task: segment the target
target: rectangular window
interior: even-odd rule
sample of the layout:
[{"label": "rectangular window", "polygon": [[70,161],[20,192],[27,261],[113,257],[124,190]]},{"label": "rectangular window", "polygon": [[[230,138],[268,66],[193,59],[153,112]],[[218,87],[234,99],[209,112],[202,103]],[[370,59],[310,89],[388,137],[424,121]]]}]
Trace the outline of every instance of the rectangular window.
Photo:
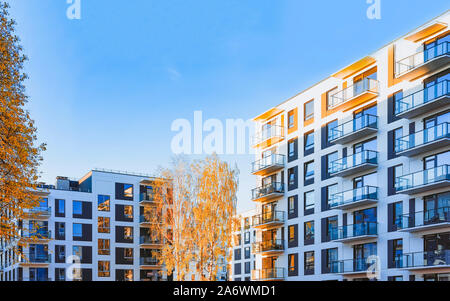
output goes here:
[{"label": "rectangular window", "polygon": [[58,205],[58,209],[57,213],[63,215],[65,214],[65,200],[61,199],[58,199],[55,201]]},{"label": "rectangular window", "polygon": [[314,273],[315,259],[314,255],[314,251],[309,251],[311,252],[305,252],[304,255],[304,274],[307,275],[313,275]]},{"label": "rectangular window", "polygon": [[98,261],[98,277],[110,277],[110,261]]},{"label": "rectangular window", "polygon": [[133,219],[133,206],[129,205],[123,207],[124,209],[124,217],[127,219]]},{"label": "rectangular window", "polygon": [[132,240],[133,238],[133,227],[124,227],[124,239],[127,240]]},{"label": "rectangular window", "polygon": [[295,167],[288,169],[288,178],[289,190],[294,189],[296,189],[298,187],[297,182],[297,177],[296,172],[297,168]]},{"label": "rectangular window", "polygon": [[72,254],[73,256],[77,256],[81,262],[83,258],[82,246],[73,246],[72,251],[73,251]]},{"label": "rectangular window", "polygon": [[131,184],[124,184],[124,189],[123,193],[125,197],[129,198],[133,198],[133,185]]},{"label": "rectangular window", "polygon": [[98,195],[98,211],[104,211],[109,212],[110,210],[110,196],[104,195]]},{"label": "rectangular window", "polygon": [[82,215],[83,213],[82,206],[82,202],[80,201],[73,201],[73,215]]},{"label": "rectangular window", "polygon": [[290,196],[288,199],[288,214],[290,215],[294,215],[295,213],[295,198],[294,196]]},{"label": "rectangular window", "polygon": [[250,247],[246,247],[244,250],[244,253],[245,259],[250,259],[251,255],[251,252]]},{"label": "rectangular window", "polygon": [[108,217],[98,217],[98,233],[110,233],[110,218]]},{"label": "rectangular window", "polygon": [[74,223],[73,226],[73,237],[75,237],[79,238],[83,237],[82,224],[78,224]]},{"label": "rectangular window", "polygon": [[331,122],[326,125],[326,131],[327,135],[326,140],[328,142],[336,137],[333,136],[335,135],[333,129],[337,127],[338,125],[338,121],[336,120]]},{"label": "rectangular window", "polygon": [[327,179],[331,177],[330,176],[329,172],[331,165],[332,167],[332,162],[333,162],[339,159],[338,156],[338,152],[334,152],[329,154],[326,156],[326,168],[325,166],[326,177]]},{"label": "rectangular window", "polygon": [[314,244],[314,221],[308,221],[310,222],[305,222],[304,227],[304,245],[309,245]]},{"label": "rectangular window", "polygon": [[393,218],[394,224],[396,229],[400,229],[402,228],[403,220],[403,204],[402,202],[398,202],[393,204]]},{"label": "rectangular window", "polygon": [[328,206],[329,206],[333,198],[333,196],[339,192],[338,189],[338,184],[334,184],[327,187],[327,200]]},{"label": "rectangular window", "polygon": [[326,266],[328,271],[331,272],[336,272],[338,261],[338,248],[334,248],[332,249],[328,249],[326,252]]},{"label": "rectangular window", "polygon": [[250,272],[250,262],[245,262],[244,266],[245,264],[245,274],[249,274]]},{"label": "rectangular window", "polygon": [[311,161],[304,164],[304,179],[305,185],[308,185],[314,183],[314,161]]},{"label": "rectangular window", "polygon": [[304,215],[314,214],[315,202],[314,195],[314,191],[304,192]]},{"label": "rectangular window", "polygon": [[394,261],[394,263],[396,263],[395,267],[402,267],[400,266],[399,266],[402,260],[403,250],[403,240],[401,239],[396,239],[398,240],[393,240],[393,248],[392,253],[393,251],[392,257]]},{"label": "rectangular window", "polygon": [[312,100],[305,103],[304,108],[304,121],[307,121],[314,118],[314,100]]},{"label": "rectangular window", "polygon": [[308,155],[314,152],[314,131],[307,133],[304,136],[304,151],[305,155]]},{"label": "rectangular window", "polygon": [[288,257],[288,276],[298,276],[298,267],[297,269],[298,263],[298,254],[289,254]]},{"label": "rectangular window", "polygon": [[290,244],[294,244],[296,242],[295,231],[295,225],[290,225],[292,226],[288,226],[288,241]]},{"label": "rectangular window", "polygon": [[66,238],[65,237],[65,223],[60,223],[62,222],[58,223],[59,222],[55,223],[55,225],[58,237],[62,239]]},{"label": "rectangular window", "polygon": [[403,174],[403,165],[398,165],[393,168],[393,182],[391,184],[394,190],[393,190],[394,192],[399,183],[398,182],[398,177],[402,176]]},{"label": "rectangular window", "polygon": [[292,110],[288,112],[288,129],[290,129],[294,127],[295,123],[295,117],[294,112],[295,114],[294,110]]},{"label": "rectangular window", "polygon": [[108,239],[98,239],[98,255],[110,255],[110,240]]},{"label": "rectangular window", "polygon": [[234,252],[234,260],[241,260],[241,249],[239,248],[237,249],[235,249]]},{"label": "rectangular window", "polygon": [[401,127],[396,129],[395,129],[393,133],[393,137],[394,141],[393,140],[394,152],[398,149],[398,139],[402,138],[403,136],[403,128]]},{"label": "rectangular window", "polygon": [[288,141],[288,162],[291,162],[298,159],[298,153],[297,148],[298,140],[299,139],[295,138]]}]

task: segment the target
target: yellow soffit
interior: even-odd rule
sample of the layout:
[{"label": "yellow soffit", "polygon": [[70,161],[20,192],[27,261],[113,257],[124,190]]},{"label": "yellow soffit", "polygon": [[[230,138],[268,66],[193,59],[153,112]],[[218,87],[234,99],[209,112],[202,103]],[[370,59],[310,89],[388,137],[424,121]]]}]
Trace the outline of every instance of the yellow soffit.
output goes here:
[{"label": "yellow soffit", "polygon": [[253,119],[255,121],[264,121],[272,118],[273,117],[278,115],[285,111],[284,110],[277,108],[273,108],[258,116]]},{"label": "yellow soffit", "polygon": [[360,60],[343,69],[336,73],[331,76],[337,78],[338,78],[343,80],[360,71],[375,63],[376,63],[376,61],[373,57],[369,56],[367,56]]},{"label": "yellow soffit", "polygon": [[446,23],[438,22],[436,23],[431,25],[417,32],[406,37],[405,36],[405,40],[411,41],[414,42],[418,42],[427,38],[447,28],[448,25]]}]

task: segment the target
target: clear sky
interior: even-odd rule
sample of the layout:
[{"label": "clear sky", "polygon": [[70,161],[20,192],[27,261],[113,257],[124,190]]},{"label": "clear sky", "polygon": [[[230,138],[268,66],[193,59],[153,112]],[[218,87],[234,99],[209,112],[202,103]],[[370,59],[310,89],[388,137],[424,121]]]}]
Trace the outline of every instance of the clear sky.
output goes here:
[{"label": "clear sky", "polygon": [[[172,157],[170,143],[175,133],[171,131],[171,123],[178,118],[192,119],[194,111],[201,110],[205,119],[252,118],[328,76],[339,69],[368,54],[450,8],[449,0],[381,0],[381,20],[369,20],[365,14],[369,4],[364,0],[132,0],[81,0],[81,20],[69,20],[66,16],[67,0],[11,0],[12,14],[18,23],[18,31],[29,60],[25,68],[30,77],[27,83],[27,92],[30,97],[29,108],[38,128],[39,139],[48,146],[42,167],[43,181],[53,183],[56,176],[63,175],[77,178],[96,167],[151,173],[160,165],[166,166]],[[250,192],[255,183],[250,171],[251,155],[222,157],[240,168],[239,210],[251,209]]]}]

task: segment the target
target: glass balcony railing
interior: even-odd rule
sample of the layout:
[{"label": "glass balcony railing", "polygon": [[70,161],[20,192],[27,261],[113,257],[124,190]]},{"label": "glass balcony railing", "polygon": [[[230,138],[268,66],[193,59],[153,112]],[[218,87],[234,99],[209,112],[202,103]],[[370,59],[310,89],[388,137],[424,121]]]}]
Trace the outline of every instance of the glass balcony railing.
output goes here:
[{"label": "glass balcony railing", "polygon": [[29,212],[33,214],[39,214],[50,215],[51,213],[51,207],[36,207],[29,210]]},{"label": "glass balcony railing", "polygon": [[283,251],[284,249],[284,240],[278,239],[274,240],[270,240],[261,242],[257,242],[252,245],[254,253],[258,253],[268,252],[279,251]]},{"label": "glass balcony railing", "polygon": [[370,114],[365,114],[335,127],[330,130],[330,134],[328,138],[330,143],[343,137],[350,135],[365,128],[378,129],[378,117]]},{"label": "glass balcony railing", "polygon": [[140,215],[140,219],[139,217],[140,223],[150,223],[152,222],[150,217],[145,215]]},{"label": "glass balcony railing", "polygon": [[366,150],[343,158],[342,158],[332,162],[329,167],[329,173],[334,174],[338,173],[358,167],[365,164],[378,164],[378,152],[374,151]]},{"label": "glass balcony railing", "polygon": [[371,236],[378,235],[378,222],[364,222],[364,223],[349,225],[344,226],[335,228],[331,230],[329,234],[330,236],[330,240],[340,240],[351,239],[359,237],[371,235]]},{"label": "glass balcony railing", "polygon": [[284,192],[284,184],[282,183],[275,182],[256,188],[252,190],[252,200],[257,200],[257,199],[265,197],[272,194],[283,194]]},{"label": "glass balcony railing", "polygon": [[447,40],[435,46],[430,48],[414,54],[398,61],[397,60],[396,67],[396,77],[399,77],[408,72],[436,58],[446,55],[450,54]]},{"label": "glass balcony railing", "polygon": [[140,244],[159,244],[161,243],[160,240],[156,239],[153,239],[148,236],[140,236]]},{"label": "glass balcony railing", "polygon": [[140,202],[154,202],[154,198],[153,194],[144,193],[140,193]]},{"label": "glass balcony railing", "polygon": [[415,228],[420,227],[438,225],[444,223],[450,223],[450,206],[440,207],[441,208],[432,209],[424,211],[416,212],[413,214],[406,214],[401,216],[395,220],[395,224],[398,230]]},{"label": "glass balcony railing", "polygon": [[351,273],[366,272],[373,263],[369,260],[366,258],[361,258],[357,259],[353,259],[336,261],[330,263],[330,272],[333,273],[337,273],[342,274],[347,273]]},{"label": "glass balcony railing", "polygon": [[266,128],[257,133],[256,134],[253,138],[253,145],[256,146],[270,139],[279,139],[279,140],[285,137],[284,127],[275,125]]},{"label": "glass balcony railing", "polygon": [[280,154],[272,154],[270,155],[265,157],[260,160],[256,161],[252,163],[252,173],[253,173],[266,169],[270,167],[275,166],[283,167],[285,164],[285,156]]},{"label": "glass balcony railing", "polygon": [[377,80],[369,78],[365,78],[362,80],[357,82],[353,85],[342,90],[330,96],[328,107],[329,110],[334,108],[338,106],[367,92],[378,93],[379,87],[379,83]]},{"label": "glass balcony railing", "polygon": [[269,280],[283,280],[285,277],[285,269],[283,268],[268,268],[270,269],[252,270],[252,280],[260,281]]},{"label": "glass balcony railing", "polygon": [[21,238],[36,239],[51,239],[51,231],[46,230],[42,229],[37,230],[27,231],[22,230],[19,232]]},{"label": "glass balcony railing", "polygon": [[450,80],[445,80],[434,85],[421,90],[404,97],[395,101],[395,114],[399,115],[437,99],[443,96],[450,96]]},{"label": "glass balcony railing", "polygon": [[450,181],[449,165],[443,165],[434,168],[425,170],[410,174],[402,176],[396,178],[395,185],[396,191],[400,193],[407,190],[413,189],[432,184],[444,181]]},{"label": "glass balcony railing", "polygon": [[284,223],[285,219],[285,212],[279,211],[272,211],[261,214],[253,216],[252,219],[252,223],[254,227],[270,223]]},{"label": "glass balcony railing", "polygon": [[394,259],[395,267],[398,268],[421,268],[446,266],[450,266],[450,250],[436,250],[434,251],[416,252],[405,254],[398,256]]},{"label": "glass balcony railing", "polygon": [[444,138],[450,138],[450,123],[446,122],[436,126],[423,130],[401,138],[397,139],[396,142],[395,151],[398,153],[405,151],[428,144],[429,144]]},{"label": "glass balcony railing", "polygon": [[20,262],[25,263],[51,263],[51,254],[40,254],[33,253],[29,254],[22,254],[21,257]]},{"label": "glass balcony railing", "polygon": [[155,266],[159,265],[159,260],[157,258],[151,257],[140,257],[140,265],[144,265]]},{"label": "glass balcony railing", "polygon": [[331,209],[332,208],[343,206],[355,203],[366,200],[377,201],[378,199],[378,187],[368,186],[364,186],[359,188],[354,189],[332,195],[329,204]]}]

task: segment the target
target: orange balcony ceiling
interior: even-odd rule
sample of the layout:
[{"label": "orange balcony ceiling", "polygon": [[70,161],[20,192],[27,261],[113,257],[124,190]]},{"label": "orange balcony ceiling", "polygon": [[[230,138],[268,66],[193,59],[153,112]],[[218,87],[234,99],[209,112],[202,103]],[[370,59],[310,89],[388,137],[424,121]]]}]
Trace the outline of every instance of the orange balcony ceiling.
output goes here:
[{"label": "orange balcony ceiling", "polygon": [[413,42],[418,42],[423,40],[447,28],[448,25],[446,23],[438,22],[436,23],[431,25],[417,32],[406,37],[405,40],[407,40]]},{"label": "orange balcony ceiling", "polygon": [[366,68],[375,63],[376,63],[376,61],[373,57],[369,56],[367,56],[362,59],[348,66],[343,69],[332,75],[332,77],[338,78],[343,80],[346,79],[360,71]]},{"label": "orange balcony ceiling", "polygon": [[268,120],[284,112],[284,110],[275,107],[258,116],[253,119],[255,121],[264,122],[262,121]]}]

